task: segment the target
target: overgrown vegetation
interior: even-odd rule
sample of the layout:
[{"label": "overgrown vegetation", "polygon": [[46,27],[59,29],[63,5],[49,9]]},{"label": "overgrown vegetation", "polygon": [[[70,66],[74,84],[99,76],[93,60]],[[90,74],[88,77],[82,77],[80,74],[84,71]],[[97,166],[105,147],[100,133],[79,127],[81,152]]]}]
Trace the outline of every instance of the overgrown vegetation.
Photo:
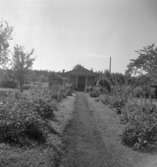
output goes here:
[{"label": "overgrown vegetation", "polygon": [[34,51],[33,49],[28,53],[23,50],[25,49],[21,46],[17,45],[14,47],[13,56],[11,60],[12,62],[12,69],[14,73],[15,78],[18,84],[18,86],[21,92],[23,91],[23,86],[25,82],[26,78],[26,76],[28,72],[32,67],[33,63],[35,59],[31,57]]},{"label": "overgrown vegetation", "polygon": [[[45,142],[46,140],[46,134],[43,128],[45,125],[43,111],[45,111],[44,114],[47,113],[47,105],[41,105],[41,104],[31,100],[30,99],[29,97],[19,94],[14,94],[12,91],[12,95],[10,92],[5,98],[5,100],[1,101],[0,110],[0,142],[3,142],[11,144],[16,144],[21,146],[33,144],[32,143],[31,139],[38,143]],[[38,110],[37,106],[42,108],[42,111]],[[53,115],[53,110],[50,110],[52,113]]]},{"label": "overgrown vegetation", "polygon": [[[91,88],[90,92],[90,96],[99,98],[103,103],[113,109],[119,116],[121,122],[125,127],[122,134],[121,139],[124,144],[128,146],[138,150],[142,150],[150,148],[157,146],[157,108],[156,103],[152,103],[156,97],[156,91],[155,86],[156,84],[155,79],[156,59],[157,54],[155,44],[150,46],[146,47],[142,50],[138,51],[139,57],[131,62],[128,67],[128,69],[125,75],[120,74],[116,73],[112,73],[106,72],[103,77],[104,77],[98,85],[98,88],[96,89]],[[96,90],[100,90],[103,88],[111,91],[94,91]],[[139,76],[131,76],[136,73]],[[102,80],[108,81],[107,83]],[[139,75],[139,71],[141,75]],[[111,89],[107,89],[108,87]]]},{"label": "overgrown vegetation", "polygon": [[154,145],[157,141],[157,107],[154,105],[147,104],[141,105],[137,104],[137,105],[132,104],[125,107],[124,113],[127,124],[126,128],[125,128],[123,133],[122,138],[123,143],[136,149],[143,149],[149,146],[150,146]]},{"label": "overgrown vegetation", "polygon": [[[49,125],[48,124],[48,120],[55,121],[55,117],[54,113],[57,109],[57,102],[54,98],[54,90],[51,90],[47,88],[43,89],[42,88],[40,88],[29,90],[24,93],[20,93],[17,91],[13,91],[9,92],[5,91],[2,91],[1,95],[0,104],[0,142],[8,143],[10,144],[22,146],[30,146],[38,144],[45,143],[47,139],[47,135],[50,131]],[[60,97],[64,97],[69,94],[61,94],[64,92],[59,92],[55,91]]]}]

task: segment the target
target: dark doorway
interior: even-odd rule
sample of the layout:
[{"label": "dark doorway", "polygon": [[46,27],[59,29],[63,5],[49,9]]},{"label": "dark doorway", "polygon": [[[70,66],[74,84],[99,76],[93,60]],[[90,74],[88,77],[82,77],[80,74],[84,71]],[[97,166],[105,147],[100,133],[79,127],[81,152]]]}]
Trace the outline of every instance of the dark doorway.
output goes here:
[{"label": "dark doorway", "polygon": [[151,85],[151,89],[153,90],[151,90],[153,93],[153,98],[156,98],[157,100],[157,85]]},{"label": "dark doorway", "polygon": [[80,91],[84,91],[85,89],[85,77],[81,76],[79,76],[78,79],[78,90]]},{"label": "dark doorway", "polygon": [[156,98],[157,100],[157,86],[155,87],[154,88],[154,98]]}]

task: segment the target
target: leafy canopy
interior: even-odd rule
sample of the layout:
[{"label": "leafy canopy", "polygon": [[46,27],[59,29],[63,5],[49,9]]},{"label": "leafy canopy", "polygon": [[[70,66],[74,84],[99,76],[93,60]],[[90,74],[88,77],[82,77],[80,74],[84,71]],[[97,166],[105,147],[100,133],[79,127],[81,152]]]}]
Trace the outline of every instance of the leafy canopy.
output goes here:
[{"label": "leafy canopy", "polygon": [[154,44],[147,46],[142,49],[138,51],[135,52],[137,52],[139,56],[135,59],[131,59],[129,65],[128,64],[127,69],[126,73],[128,74],[132,74],[130,75],[135,74],[133,75],[140,74],[150,74],[148,75],[153,76],[157,70],[157,46],[156,48],[155,44]]},{"label": "leafy canopy", "polygon": [[33,49],[28,53],[25,52],[23,47],[19,45],[17,45],[14,47],[13,62],[13,67],[14,71],[18,71],[25,72],[31,68],[33,64],[34,60],[35,59],[31,57],[32,53],[33,55],[34,49]]},{"label": "leafy canopy", "polygon": [[8,52],[9,44],[9,40],[13,39],[11,37],[11,36],[13,29],[14,28],[10,27],[6,21],[0,21],[0,66],[2,66],[6,64],[8,60],[8,54],[9,50]]},{"label": "leafy canopy", "polygon": [[31,68],[35,59],[31,57],[34,52],[34,49],[32,49],[29,53],[25,52],[23,47],[19,45],[16,45],[14,48],[13,58],[12,63],[12,67],[15,74],[16,80],[18,81],[21,92],[22,90],[22,89],[24,82],[26,78],[26,74]]}]

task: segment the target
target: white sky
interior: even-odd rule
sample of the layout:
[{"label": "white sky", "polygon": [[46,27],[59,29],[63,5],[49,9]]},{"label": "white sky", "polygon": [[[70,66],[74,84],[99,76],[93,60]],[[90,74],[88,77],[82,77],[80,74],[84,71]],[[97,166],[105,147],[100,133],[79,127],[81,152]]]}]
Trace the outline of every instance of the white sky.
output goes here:
[{"label": "white sky", "polygon": [[39,69],[60,70],[64,69],[68,70],[72,68],[77,64],[81,64],[88,68],[93,68],[96,70],[103,70],[108,68],[109,60],[109,56],[112,56],[112,71],[124,72],[128,63],[130,58],[134,58],[138,55],[133,51],[140,49],[147,44],[157,43],[157,0],[0,0],[0,18],[7,20],[9,24],[14,27],[13,37],[14,39],[14,43],[22,44],[27,49],[35,48],[35,54],[36,60],[34,66],[35,69]]}]

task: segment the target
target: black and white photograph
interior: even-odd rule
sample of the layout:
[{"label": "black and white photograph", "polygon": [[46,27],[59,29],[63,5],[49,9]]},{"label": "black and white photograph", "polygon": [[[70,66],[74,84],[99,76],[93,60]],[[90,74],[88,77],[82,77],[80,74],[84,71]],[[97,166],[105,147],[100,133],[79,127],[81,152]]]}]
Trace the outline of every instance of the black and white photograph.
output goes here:
[{"label": "black and white photograph", "polygon": [[157,167],[157,0],[0,0],[0,167]]}]

